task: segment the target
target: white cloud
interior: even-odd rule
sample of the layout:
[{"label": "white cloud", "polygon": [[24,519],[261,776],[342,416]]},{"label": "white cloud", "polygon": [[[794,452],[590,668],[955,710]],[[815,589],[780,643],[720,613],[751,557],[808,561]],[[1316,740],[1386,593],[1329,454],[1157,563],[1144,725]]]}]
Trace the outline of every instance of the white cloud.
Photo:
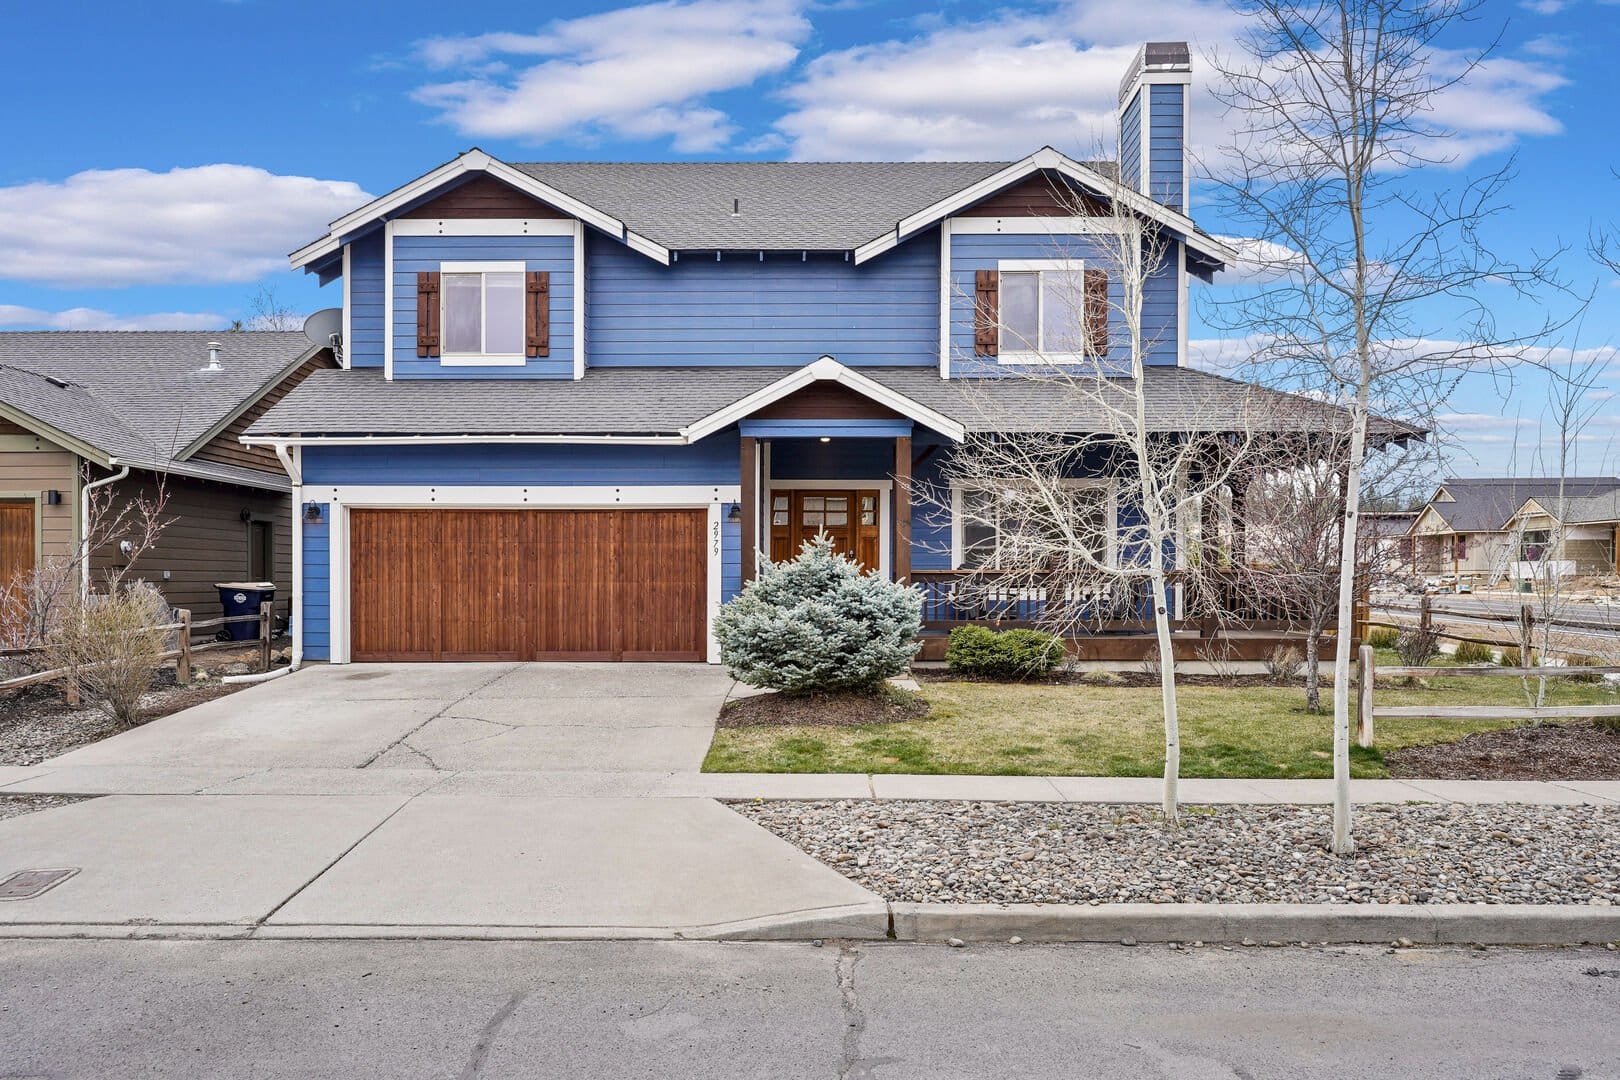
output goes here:
[{"label": "white cloud", "polygon": [[135,168],[87,170],[60,181],[38,181],[0,188],[0,277],[62,285],[109,286],[248,281],[285,266],[285,253],[321,232],[329,221],[371,198],[353,182],[274,174],[259,168],[234,164],[216,164],[158,172]]},{"label": "white cloud", "polygon": [[745,87],[792,64],[811,29],[796,0],[666,0],[552,23],[533,34],[499,33],[428,40],[418,47],[419,58],[431,68],[458,73],[462,78],[421,86],[413,96],[417,101],[439,110],[442,118],[466,135],[542,141],[605,134],[622,138],[669,139],[676,152],[709,152],[725,145],[737,129],[723,112],[702,103],[713,93]]},{"label": "white cloud", "polygon": [[1520,7],[1536,14],[1551,15],[1559,13],[1568,6],[1567,0],[1520,0]]},{"label": "white cloud", "polygon": [[1435,415],[1435,422],[1443,429],[1460,432],[1494,432],[1505,427],[1510,428],[1530,428],[1536,426],[1536,422],[1527,418],[1485,413],[1443,413]]},{"label": "white cloud", "polygon": [[197,330],[222,329],[231,321],[225,316],[207,313],[173,312],[123,316],[96,309],[81,307],[54,312],[17,305],[0,304],[0,327],[14,329],[87,330]]},{"label": "white cloud", "polygon": [[1237,261],[1216,275],[1216,283],[1222,285],[1242,285],[1279,280],[1291,269],[1298,267],[1304,262],[1304,257],[1299,251],[1282,244],[1262,239],[1227,235],[1215,237],[1233,247],[1238,253]]}]

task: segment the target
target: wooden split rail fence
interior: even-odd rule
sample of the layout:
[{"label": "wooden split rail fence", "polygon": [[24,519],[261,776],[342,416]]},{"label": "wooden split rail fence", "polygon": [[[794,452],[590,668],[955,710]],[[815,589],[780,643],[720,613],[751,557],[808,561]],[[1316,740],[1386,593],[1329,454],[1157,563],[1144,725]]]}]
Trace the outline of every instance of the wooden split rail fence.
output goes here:
[{"label": "wooden split rail fence", "polygon": [[1391,678],[1406,677],[1488,677],[1492,676],[1568,678],[1620,674],[1620,666],[1512,666],[1442,667],[1408,666],[1377,667],[1373,648],[1364,645],[1359,649],[1357,745],[1364,747],[1373,746],[1376,720],[1426,718],[1463,720],[1472,719],[1570,719],[1620,717],[1620,705],[1488,706],[1377,706],[1374,701],[1376,678],[1380,675]]},{"label": "wooden split rail fence", "polygon": [[[194,622],[188,609],[177,609],[178,622],[146,628],[153,631],[175,632],[177,647],[160,654],[160,661],[174,660],[176,664],[176,682],[184,686],[192,680],[193,655],[214,650],[240,648],[256,643],[258,648],[258,667],[261,672],[269,671],[272,663],[272,644],[274,631],[273,608],[271,602],[263,602],[257,614],[222,617]],[[258,623],[256,638],[242,640],[210,640],[199,643],[192,641],[193,632],[249,622]],[[24,675],[0,681],[0,691],[8,690],[66,679],[71,672],[66,668],[58,668]],[[0,650],[0,659],[41,654],[47,652],[46,647],[36,647]]]}]

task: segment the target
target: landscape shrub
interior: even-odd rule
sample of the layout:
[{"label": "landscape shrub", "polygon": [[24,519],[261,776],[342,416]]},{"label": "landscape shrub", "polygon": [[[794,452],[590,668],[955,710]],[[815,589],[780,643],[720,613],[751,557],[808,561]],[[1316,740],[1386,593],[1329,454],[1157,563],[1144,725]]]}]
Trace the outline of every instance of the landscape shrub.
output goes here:
[{"label": "landscape shrub", "polygon": [[1434,630],[1421,627],[1409,627],[1398,633],[1394,649],[1407,666],[1419,666],[1427,664],[1429,660],[1439,653],[1439,634]]},{"label": "landscape shrub", "polygon": [[1499,666],[1506,667],[1531,666],[1522,664],[1522,655],[1520,650],[1516,645],[1502,648],[1498,662]]},{"label": "landscape shrub", "polygon": [[862,570],[856,562],[837,553],[828,538],[809,539],[794,560],[762,566],[758,577],[719,610],[713,624],[723,663],[735,678],[751,686],[791,693],[870,688],[907,671],[918,646],[922,600],[919,590]]},{"label": "landscape shrub", "polygon": [[1265,660],[1265,665],[1268,677],[1273,681],[1283,683],[1293,683],[1299,679],[1304,669],[1304,658],[1298,650],[1290,646],[1278,646],[1272,650]]},{"label": "landscape shrub", "polygon": [[1384,627],[1370,629],[1365,642],[1374,649],[1385,650],[1393,650],[1396,646],[1398,632],[1392,628]]},{"label": "landscape shrub", "polygon": [[[1588,654],[1571,654],[1566,659],[1566,664],[1571,667],[1594,667],[1603,666],[1603,661],[1596,656]],[[1600,683],[1604,680],[1602,674],[1585,674],[1570,677],[1567,681],[1574,683]]]},{"label": "landscape shrub", "polygon": [[1620,734],[1620,717],[1610,716],[1595,718],[1594,723],[1599,729],[1618,734]]},{"label": "landscape shrub", "polygon": [[1002,679],[1025,679],[1050,674],[1065,657],[1063,642],[1054,635],[1031,629],[1013,629],[999,632],[980,626],[961,626],[951,630],[946,656],[947,665],[955,673],[972,677]]},{"label": "landscape shrub", "polygon": [[164,598],[150,585],[138,580],[107,594],[95,594],[82,601],[74,596],[45,648],[51,667],[65,669],[67,681],[86,702],[97,706],[121,727],[130,728],[139,722],[141,699],[150,691],[173,631],[160,629],[171,621],[171,612]]},{"label": "landscape shrub", "polygon": [[1456,662],[1460,665],[1490,664],[1494,662],[1494,652],[1489,646],[1478,642],[1465,641],[1458,643],[1454,656]]}]

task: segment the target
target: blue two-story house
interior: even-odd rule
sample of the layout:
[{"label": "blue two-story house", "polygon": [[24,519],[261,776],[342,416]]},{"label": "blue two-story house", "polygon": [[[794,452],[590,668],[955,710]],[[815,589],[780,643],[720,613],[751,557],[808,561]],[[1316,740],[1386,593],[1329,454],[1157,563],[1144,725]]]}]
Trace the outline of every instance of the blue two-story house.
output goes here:
[{"label": "blue two-story house", "polygon": [[[299,492],[295,637],[301,656],[328,660],[717,659],[711,617],[765,559],[784,559],[817,532],[883,575],[923,582],[962,569],[995,543],[921,508],[920,485],[937,479],[955,444],[990,422],[981,401],[994,398],[999,425],[1084,433],[1090,423],[1040,380],[1002,377],[1053,351],[1049,327],[1064,313],[1086,326],[1084,352],[1129,364],[1108,307],[1118,294],[1100,250],[1118,230],[1150,221],[1168,245],[1141,304],[1152,401],[1218,403],[1236,384],[1186,367],[1189,277],[1208,278],[1235,254],[1196,227],[1187,211],[1188,49],[1183,43],[1144,47],[1121,87],[1121,162],[1089,165],[1046,147],[1019,161],[871,163],[506,163],[474,149],[333,222],[329,232],[292,255],[292,264],[342,286],[341,368],[312,376],[251,427],[245,441],[276,450]],[[1108,475],[1084,477],[1111,532],[1121,513]]]}]

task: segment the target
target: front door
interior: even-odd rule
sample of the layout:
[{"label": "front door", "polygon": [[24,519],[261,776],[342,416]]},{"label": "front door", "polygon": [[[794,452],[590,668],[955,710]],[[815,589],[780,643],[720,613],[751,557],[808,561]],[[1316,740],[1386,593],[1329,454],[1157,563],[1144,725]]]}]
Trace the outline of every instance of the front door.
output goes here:
[{"label": "front door", "polygon": [[869,570],[879,566],[879,491],[873,490],[794,489],[773,491],[770,515],[770,554],[772,561],[784,561],[797,555],[805,541],[825,532],[838,553],[851,557]]}]

